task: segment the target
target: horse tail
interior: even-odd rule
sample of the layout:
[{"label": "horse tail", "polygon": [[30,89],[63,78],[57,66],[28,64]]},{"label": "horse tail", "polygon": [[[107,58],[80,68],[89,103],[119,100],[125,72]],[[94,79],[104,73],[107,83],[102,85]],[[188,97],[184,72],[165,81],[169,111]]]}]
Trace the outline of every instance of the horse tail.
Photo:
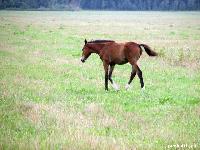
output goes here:
[{"label": "horse tail", "polygon": [[141,49],[141,46],[145,49],[146,53],[150,56],[155,56],[159,55],[148,46],[149,45],[143,44],[139,44],[139,45]]}]

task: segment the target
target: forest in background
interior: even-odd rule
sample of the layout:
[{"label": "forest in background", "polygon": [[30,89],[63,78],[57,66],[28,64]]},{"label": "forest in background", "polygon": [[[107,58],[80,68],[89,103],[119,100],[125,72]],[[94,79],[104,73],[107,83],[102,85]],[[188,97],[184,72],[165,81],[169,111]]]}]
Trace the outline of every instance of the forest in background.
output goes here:
[{"label": "forest in background", "polygon": [[80,9],[87,10],[200,10],[200,0],[0,0],[0,9],[35,9],[46,10],[44,9],[53,10],[61,9],[66,10],[82,10]]}]

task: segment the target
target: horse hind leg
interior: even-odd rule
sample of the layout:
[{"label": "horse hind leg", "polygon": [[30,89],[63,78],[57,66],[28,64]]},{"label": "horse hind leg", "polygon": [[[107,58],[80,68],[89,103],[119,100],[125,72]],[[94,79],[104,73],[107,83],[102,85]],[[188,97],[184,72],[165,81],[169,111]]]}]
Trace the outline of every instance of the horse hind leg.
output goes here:
[{"label": "horse hind leg", "polygon": [[145,88],[143,79],[142,72],[138,66],[137,67],[137,74],[140,80],[141,87],[144,91]]},{"label": "horse hind leg", "polygon": [[111,83],[112,87],[117,91],[119,90],[119,86],[112,80],[112,73],[114,69],[114,65],[111,65],[109,68],[109,74],[108,78]]},{"label": "horse hind leg", "polygon": [[132,65],[132,70],[129,81],[128,82],[125,87],[125,88],[127,91],[130,87],[130,85],[136,74],[136,69],[134,69],[134,65]]},{"label": "horse hind leg", "polygon": [[129,62],[132,66],[132,71],[129,82],[128,83],[125,87],[127,90],[130,86],[130,82],[131,83],[137,72],[137,74],[140,80],[141,88],[144,89],[144,83],[143,79],[142,72],[138,66],[137,63],[137,61],[132,60],[134,59],[129,59]]}]

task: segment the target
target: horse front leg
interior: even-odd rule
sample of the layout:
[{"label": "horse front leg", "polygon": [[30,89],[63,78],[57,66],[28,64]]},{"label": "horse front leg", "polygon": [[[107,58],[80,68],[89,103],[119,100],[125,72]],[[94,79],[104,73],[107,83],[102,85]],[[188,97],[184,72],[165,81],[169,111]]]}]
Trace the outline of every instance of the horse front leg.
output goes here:
[{"label": "horse front leg", "polygon": [[108,80],[109,76],[108,78],[108,72],[109,64],[104,61],[103,63],[104,67],[105,75],[105,90],[109,91],[108,90]]},{"label": "horse front leg", "polygon": [[109,79],[113,88],[117,91],[119,90],[119,86],[112,80],[112,73],[114,69],[114,66],[116,65],[110,65],[109,70]]}]

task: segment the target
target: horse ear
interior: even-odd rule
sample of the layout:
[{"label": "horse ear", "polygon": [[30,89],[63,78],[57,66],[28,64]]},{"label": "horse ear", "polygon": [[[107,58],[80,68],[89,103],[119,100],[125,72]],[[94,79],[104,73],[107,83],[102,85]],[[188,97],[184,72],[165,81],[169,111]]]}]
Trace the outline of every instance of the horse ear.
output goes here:
[{"label": "horse ear", "polygon": [[84,43],[85,41],[85,44],[87,44],[87,40],[85,39]]}]

